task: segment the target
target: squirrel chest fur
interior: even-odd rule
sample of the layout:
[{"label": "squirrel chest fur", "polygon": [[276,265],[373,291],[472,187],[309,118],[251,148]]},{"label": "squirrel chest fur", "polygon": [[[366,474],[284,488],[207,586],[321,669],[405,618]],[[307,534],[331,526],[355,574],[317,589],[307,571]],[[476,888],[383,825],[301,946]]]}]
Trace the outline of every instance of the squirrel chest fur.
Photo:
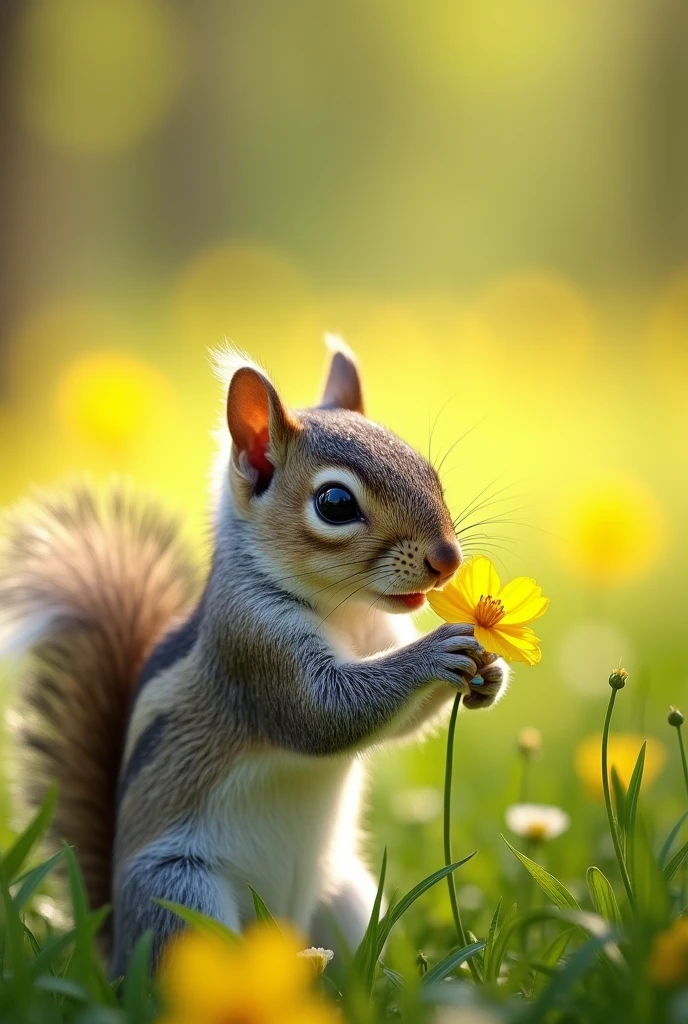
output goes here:
[{"label": "squirrel chest fur", "polygon": [[178,902],[239,930],[253,917],[251,885],[276,916],[291,920],[316,943],[335,944],[329,926],[352,947],[362,939],[376,890],[358,851],[358,821],[366,750],[415,732],[439,714],[458,687],[468,708],[491,705],[504,687],[505,666],[477,644],[470,626],[445,625],[418,637],[407,613],[421,606],[428,589],[446,584],[461,562],[461,553],[437,474],[430,464],[396,436],[364,417],[359,375],[351,354],[341,345],[334,348],[321,406],[296,413],[288,410],[264,371],[244,360],[228,360],[225,441],[217,464],[214,542],[211,566],[200,597],[194,595],[193,575],[175,532],[157,510],[114,494],[104,506],[86,492],[20,513],[7,543],[0,575],[4,637],[31,652],[24,680],[26,747],[38,767],[60,783],[59,835],[76,845],[93,905],[112,900],[111,969],[122,972],[141,933],[153,930],[155,958],[182,923],[157,901]]}]

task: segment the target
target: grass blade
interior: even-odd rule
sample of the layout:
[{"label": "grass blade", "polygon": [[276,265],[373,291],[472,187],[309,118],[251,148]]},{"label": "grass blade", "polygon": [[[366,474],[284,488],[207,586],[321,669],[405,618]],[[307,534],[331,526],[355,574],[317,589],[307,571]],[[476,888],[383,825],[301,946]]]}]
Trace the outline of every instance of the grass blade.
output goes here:
[{"label": "grass blade", "polygon": [[420,984],[422,988],[440,982],[445,978],[456,968],[479,952],[486,948],[487,941],[476,941],[465,947],[448,955],[433,968],[424,975]]},{"label": "grass blade", "polygon": [[560,933],[550,944],[541,956],[540,966],[554,970],[564,955],[571,940],[576,933],[577,929],[571,928]]},{"label": "grass blade", "polygon": [[141,935],[136,944],[123,985],[123,1008],[131,1024],[145,1024],[149,1017],[148,1007],[150,994],[150,973],[151,954],[153,943],[153,932],[149,930]]},{"label": "grass blade", "polygon": [[658,856],[658,864],[663,870],[670,850],[673,843],[681,828],[688,817],[688,809],[680,818],[672,828],[664,842]]},{"label": "grass blade", "polygon": [[256,918],[260,922],[270,924],[277,927],[275,920],[273,916],[260,896],[254,888],[249,883],[249,889],[251,891]]},{"label": "grass blade", "polygon": [[75,854],[69,846],[63,846],[63,855],[67,863],[67,869],[74,921],[74,952],[68,973],[71,978],[82,985],[97,999],[109,1006],[118,1007],[118,1000],[106,976],[99,954],[94,945],[94,937],[109,912],[109,908],[104,907],[93,913],[89,912],[88,901],[82,875]]},{"label": "grass blade", "polygon": [[396,990],[400,990],[404,988],[405,981],[402,974],[381,964],[380,967],[383,974],[390,982]]},{"label": "grass blade", "polygon": [[35,868],[21,876],[22,884],[13,897],[15,906],[18,910],[22,909],[38,888],[46,876],[52,871],[56,864],[64,855],[62,849],[47,860],[40,864]]},{"label": "grass blade", "polygon": [[593,937],[574,953],[563,968],[555,973],[550,983],[540,997],[529,1020],[532,1024],[547,1019],[549,1011],[558,1003],[560,999],[572,989],[576,983],[592,964],[605,941],[603,937]]},{"label": "grass blade", "polygon": [[37,978],[34,984],[34,987],[44,992],[64,997],[85,1003],[89,1001],[88,993],[83,988],[83,987],[67,979],[48,975]]},{"label": "grass blade", "polygon": [[172,901],[157,898],[153,901],[181,919],[190,927],[230,942],[239,942],[239,936],[222,923],[199,912]]},{"label": "grass blade", "polygon": [[609,881],[600,869],[595,866],[591,866],[586,873],[586,878],[592,902],[597,913],[621,930],[622,920],[615,894]]},{"label": "grass blade", "polygon": [[53,972],[63,965],[63,953],[75,940],[76,929],[72,929],[55,937],[45,945],[30,966],[30,976],[34,979],[47,971]]},{"label": "grass blade", "polygon": [[625,807],[624,819],[627,832],[632,833],[635,822],[639,795],[642,782],[647,745],[647,741],[644,741],[638,754],[629,785]]},{"label": "grass blade", "polygon": [[[496,982],[501,964],[506,954],[512,936],[519,928],[525,932],[532,926],[545,921],[553,921],[568,926],[572,926],[581,933],[599,939],[609,957],[619,961],[620,955],[616,946],[608,922],[593,914],[579,910],[561,910],[554,907],[536,908],[519,914],[514,913],[507,915],[498,934],[491,963],[490,981]],[[532,1022],[529,1016],[528,1023]]]},{"label": "grass blade", "polygon": [[[502,964],[511,930],[512,924],[518,913],[517,904],[514,903],[506,913],[500,927],[494,933],[492,944],[488,944],[484,959],[484,974],[485,982],[496,983]],[[506,937],[505,942],[500,941],[503,932]]]},{"label": "grass blade", "polygon": [[628,837],[632,844],[632,856],[631,861],[633,872],[631,877],[635,904],[639,918],[656,927],[665,927],[668,921],[669,907],[666,876],[662,874],[649,841],[642,817],[638,816],[633,835]]},{"label": "grass blade", "polygon": [[489,967],[489,962],[493,947],[500,916],[502,904],[502,898],[500,897],[496,908],[492,917],[488,932],[488,936],[482,962],[484,975],[488,973]]},{"label": "grass blade", "polygon": [[378,887],[370,918],[363,938],[354,956],[352,964],[353,972],[362,979],[365,991],[369,995],[372,990],[374,980],[376,964],[384,942],[378,947],[377,941],[387,864],[387,847],[384,848]]},{"label": "grass blade", "polygon": [[468,862],[475,855],[475,851],[461,860],[441,868],[429,875],[414,887],[400,900],[394,906],[390,906],[389,910],[380,923],[377,934],[376,953],[378,958],[393,927],[414,902],[423,894],[444,878]]},{"label": "grass blade", "polygon": [[41,806],[36,815],[3,856],[0,862],[4,876],[9,886],[20,873],[21,869],[34,848],[44,835],[49,827],[54,814],[58,789],[52,785],[48,790]]},{"label": "grass blade", "polygon": [[521,862],[551,901],[561,910],[581,910],[580,906],[569,891],[558,879],[532,860],[517,850],[502,836],[507,846]]},{"label": "grass blade", "polygon": [[666,882],[668,884],[685,859],[688,854],[688,842],[686,842],[682,848],[675,854],[663,869],[663,875]]},{"label": "grass blade", "polygon": [[633,863],[635,853],[636,821],[639,795],[642,781],[647,744],[646,740],[642,745],[636,761],[629,786],[625,809],[624,829],[626,836],[626,857],[629,874],[632,880],[635,874]]},{"label": "grass blade", "polygon": [[0,894],[3,910],[4,942],[2,970],[4,975],[3,984],[11,986],[13,1001],[20,1013],[20,1020],[24,1016],[23,1009],[27,1004],[30,992],[27,971],[27,961],[24,948],[24,927],[18,911],[13,902],[6,879],[0,869]]},{"label": "grass blade", "polygon": [[627,795],[626,790],[618,774],[616,767],[612,765],[610,771],[613,793],[614,791],[614,803],[616,810],[617,821],[622,830],[625,820],[625,811]]}]

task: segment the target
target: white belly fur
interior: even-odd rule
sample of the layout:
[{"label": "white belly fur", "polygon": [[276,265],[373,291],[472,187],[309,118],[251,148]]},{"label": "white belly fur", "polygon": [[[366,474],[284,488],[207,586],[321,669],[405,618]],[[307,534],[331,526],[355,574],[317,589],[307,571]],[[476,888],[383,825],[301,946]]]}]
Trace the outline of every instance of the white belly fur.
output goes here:
[{"label": "white belly fur", "polygon": [[[236,902],[241,923],[253,919],[253,904],[248,884],[254,887],[275,917],[288,919],[306,931],[317,902],[336,891],[340,883],[352,869],[358,853],[358,816],[364,780],[363,756],[351,754],[333,758],[309,758],[286,751],[275,751],[243,757],[212,792],[199,829],[194,831],[190,845],[208,863],[213,865],[227,888],[228,900]],[[344,657],[366,657],[410,642],[416,635],[409,617],[379,613],[368,616],[356,607],[327,636]]]},{"label": "white belly fur", "polygon": [[254,887],[275,917],[290,920],[306,931],[317,901],[332,892],[357,851],[357,821],[363,778],[363,764],[359,758],[314,759],[279,751],[243,758],[212,793],[193,843],[197,853],[215,868],[219,878],[228,886],[228,896],[236,901],[242,923],[253,918],[252,899],[248,884]]}]

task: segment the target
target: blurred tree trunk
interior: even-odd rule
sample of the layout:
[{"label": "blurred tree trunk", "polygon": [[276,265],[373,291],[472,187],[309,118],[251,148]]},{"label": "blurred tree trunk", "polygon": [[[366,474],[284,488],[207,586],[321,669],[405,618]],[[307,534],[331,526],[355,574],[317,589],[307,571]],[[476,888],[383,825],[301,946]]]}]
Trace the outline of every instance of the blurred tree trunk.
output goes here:
[{"label": "blurred tree trunk", "polygon": [[21,304],[22,278],[20,233],[16,210],[16,184],[21,172],[21,161],[19,155],[19,128],[13,114],[11,79],[13,73],[12,50],[17,19],[22,5],[21,0],[0,0],[0,400],[6,398],[7,381],[3,369],[3,349],[9,328]]}]

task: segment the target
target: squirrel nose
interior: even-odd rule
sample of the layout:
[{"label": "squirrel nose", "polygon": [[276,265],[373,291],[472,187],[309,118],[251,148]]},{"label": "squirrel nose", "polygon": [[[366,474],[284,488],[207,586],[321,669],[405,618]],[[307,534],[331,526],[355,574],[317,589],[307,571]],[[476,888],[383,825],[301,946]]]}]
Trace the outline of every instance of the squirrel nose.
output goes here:
[{"label": "squirrel nose", "polygon": [[439,577],[439,582],[444,582],[455,573],[462,561],[461,552],[457,543],[450,541],[444,540],[435,544],[428,552],[425,559],[426,566],[432,574]]}]

